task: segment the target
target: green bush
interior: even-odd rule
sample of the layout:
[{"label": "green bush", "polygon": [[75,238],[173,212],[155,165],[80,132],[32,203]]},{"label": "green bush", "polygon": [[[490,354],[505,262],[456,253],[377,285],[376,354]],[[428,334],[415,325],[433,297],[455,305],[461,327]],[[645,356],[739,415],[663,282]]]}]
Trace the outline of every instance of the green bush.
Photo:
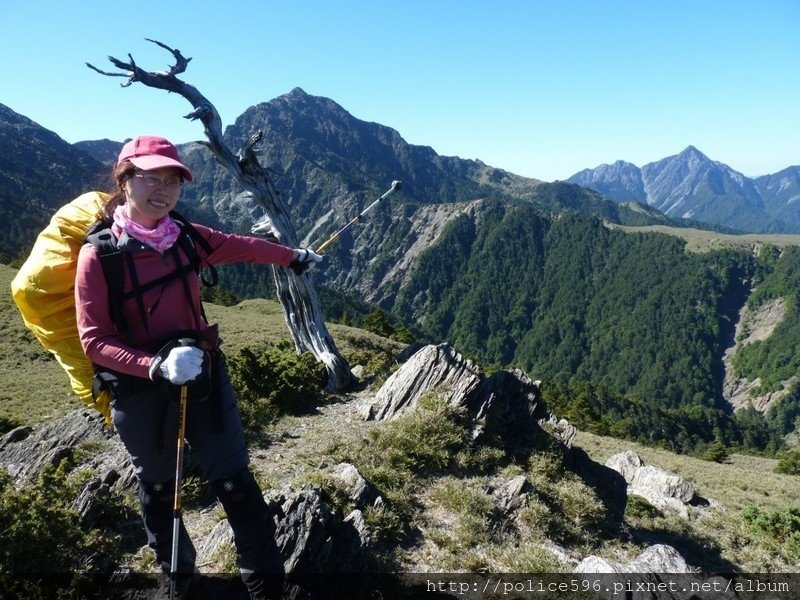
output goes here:
[{"label": "green bush", "polygon": [[64,572],[75,570],[78,565],[80,551],[88,540],[80,526],[78,513],[70,506],[74,493],[67,480],[67,466],[64,460],[59,467],[47,466],[43,468],[35,483],[19,490],[15,489],[10,477],[5,470],[0,470],[0,530],[2,537],[0,548],[0,573],[41,573]]},{"label": "green bush", "polygon": [[365,330],[387,338],[394,334],[395,330],[391,324],[387,313],[383,310],[379,308],[366,315],[363,320],[362,327]]},{"label": "green bush", "polygon": [[243,349],[229,360],[228,364],[231,380],[238,396],[240,412],[245,430],[259,431],[262,427],[283,414],[302,414],[312,410],[319,404],[327,377],[325,367],[310,353],[299,354],[284,346],[268,348],[258,353],[248,348]]},{"label": "green bush", "polygon": [[725,445],[718,441],[715,441],[699,455],[702,460],[704,460],[719,463],[725,463],[729,458],[729,453]]},{"label": "green bush", "polygon": [[765,537],[770,541],[778,544],[787,558],[794,560],[800,560],[800,508],[794,507],[780,511],[763,511],[754,506],[747,506],[741,513],[755,534]]},{"label": "green bush", "polygon": [[406,469],[418,474],[424,474],[442,470],[455,465],[455,458],[460,450],[468,445],[468,433],[463,420],[463,412],[451,407],[435,394],[426,394],[419,399],[415,410],[389,422],[384,428],[371,430],[368,435],[368,446],[381,455],[380,460],[389,467],[400,469]]},{"label": "green bush", "polygon": [[383,506],[365,511],[365,519],[378,539],[400,539],[411,530],[416,509],[412,499],[415,490],[426,476],[439,474],[449,469],[459,469],[466,461],[464,454],[468,452],[468,433],[463,412],[452,407],[434,393],[429,393],[420,398],[414,410],[370,430],[362,443],[338,449],[333,460],[353,463],[362,475],[379,491],[385,502]]},{"label": "green bush", "polygon": [[795,450],[788,452],[781,456],[774,470],[774,473],[794,475],[800,475],[800,450]]}]

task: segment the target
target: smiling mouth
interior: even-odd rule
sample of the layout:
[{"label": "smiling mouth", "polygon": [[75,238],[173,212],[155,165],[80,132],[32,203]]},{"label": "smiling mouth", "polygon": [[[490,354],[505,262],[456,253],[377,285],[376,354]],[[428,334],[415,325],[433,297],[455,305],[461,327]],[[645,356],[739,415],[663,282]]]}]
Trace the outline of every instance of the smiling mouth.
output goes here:
[{"label": "smiling mouth", "polygon": [[151,199],[147,201],[155,207],[161,209],[165,208],[169,205],[165,202]]}]

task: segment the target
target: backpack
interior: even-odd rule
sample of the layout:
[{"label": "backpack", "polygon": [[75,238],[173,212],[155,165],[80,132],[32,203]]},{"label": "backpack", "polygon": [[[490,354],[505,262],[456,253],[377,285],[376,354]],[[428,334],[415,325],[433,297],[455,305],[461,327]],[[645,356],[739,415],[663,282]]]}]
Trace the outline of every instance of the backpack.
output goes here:
[{"label": "backpack", "polygon": [[[104,417],[107,424],[111,427],[110,394],[107,388],[95,386],[95,366],[84,353],[78,335],[75,310],[74,287],[78,254],[84,243],[92,243],[97,249],[108,285],[110,306],[118,309],[122,301],[123,253],[116,246],[116,239],[102,220],[103,207],[109,195],[98,192],[90,192],[80,196],[57,211],[46,228],[40,233],[29,256],[11,283],[12,296],[25,324],[48,351],[52,353],[67,374],[72,390],[84,404],[99,411]],[[190,260],[191,268],[199,272],[200,262],[195,243],[210,254],[211,250],[204,238],[183,218],[173,211],[171,215],[181,228],[179,243]],[[112,309],[112,320],[123,333],[127,329],[119,310]],[[212,280],[202,279],[207,286],[216,284],[216,271],[211,267]],[[205,317],[201,304],[201,314]]]}]

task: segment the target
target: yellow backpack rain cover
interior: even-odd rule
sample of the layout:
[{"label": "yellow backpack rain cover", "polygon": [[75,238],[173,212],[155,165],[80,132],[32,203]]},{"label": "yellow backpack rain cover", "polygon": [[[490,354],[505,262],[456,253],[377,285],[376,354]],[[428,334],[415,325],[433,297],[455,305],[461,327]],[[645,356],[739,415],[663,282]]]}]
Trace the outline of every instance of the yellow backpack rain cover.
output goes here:
[{"label": "yellow backpack rain cover", "polygon": [[57,211],[46,228],[40,233],[29,256],[11,283],[13,298],[22,315],[25,324],[48,351],[52,353],[68,375],[72,390],[88,406],[97,409],[105,418],[107,424],[111,426],[110,396],[104,389],[93,400],[92,393],[94,366],[84,353],[79,340],[76,319],[74,288],[78,254],[84,242],[87,231],[100,218],[107,195],[99,192],[90,192],[80,196]]}]

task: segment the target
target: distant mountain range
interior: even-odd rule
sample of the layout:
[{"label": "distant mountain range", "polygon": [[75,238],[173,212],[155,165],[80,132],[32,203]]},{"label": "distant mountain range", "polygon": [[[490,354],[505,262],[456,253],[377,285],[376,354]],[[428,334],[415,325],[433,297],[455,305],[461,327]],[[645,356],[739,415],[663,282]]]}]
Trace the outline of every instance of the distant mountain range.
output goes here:
[{"label": "distant mountain range", "polygon": [[692,145],[679,154],[639,167],[624,161],[601,165],[593,169],[586,169],[570,177],[567,181],[592,189],[615,201],[637,201],[651,206],[672,217],[692,219],[720,225],[747,232],[800,232],[800,166],[791,166],[775,174],[751,179],[721,163],[710,159]]}]

